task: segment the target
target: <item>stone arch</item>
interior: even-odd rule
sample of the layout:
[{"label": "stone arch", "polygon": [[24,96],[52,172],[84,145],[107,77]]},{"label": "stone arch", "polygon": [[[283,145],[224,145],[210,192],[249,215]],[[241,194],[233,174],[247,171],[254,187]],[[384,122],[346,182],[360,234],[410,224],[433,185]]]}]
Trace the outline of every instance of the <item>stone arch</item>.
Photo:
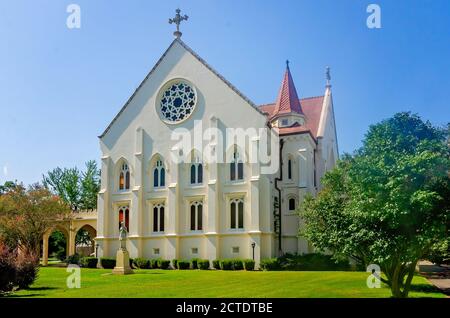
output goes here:
[{"label": "stone arch", "polygon": [[[75,229],[75,242],[72,243],[75,244],[75,252],[80,255],[85,256],[89,256],[94,254],[95,252],[95,239],[97,235],[97,231],[96,230],[91,224],[87,223],[85,223]],[[86,242],[82,242],[81,244],[77,246],[76,243],[76,238],[83,230],[83,233],[87,233],[87,240]]]}]

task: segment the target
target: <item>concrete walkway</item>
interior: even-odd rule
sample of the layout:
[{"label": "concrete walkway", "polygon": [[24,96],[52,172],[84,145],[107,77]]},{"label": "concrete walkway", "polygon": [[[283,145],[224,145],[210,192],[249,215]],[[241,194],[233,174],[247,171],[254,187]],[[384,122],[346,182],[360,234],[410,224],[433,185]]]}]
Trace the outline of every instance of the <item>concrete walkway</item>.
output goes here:
[{"label": "concrete walkway", "polygon": [[418,265],[418,269],[419,273],[427,278],[431,283],[442,291],[445,295],[450,295],[450,266],[446,265],[439,266],[432,263],[428,261],[421,261]]}]

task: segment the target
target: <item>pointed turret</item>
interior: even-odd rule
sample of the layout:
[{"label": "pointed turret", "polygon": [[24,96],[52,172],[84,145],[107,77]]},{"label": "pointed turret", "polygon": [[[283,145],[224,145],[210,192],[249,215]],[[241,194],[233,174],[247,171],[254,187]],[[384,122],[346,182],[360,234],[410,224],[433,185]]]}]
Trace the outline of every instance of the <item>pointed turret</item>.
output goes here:
[{"label": "pointed turret", "polygon": [[281,115],[285,115],[293,113],[296,113],[300,115],[304,115],[302,109],[294,83],[290,72],[289,65],[289,61],[286,61],[286,70],[284,76],[277,99],[272,117],[278,117]]}]

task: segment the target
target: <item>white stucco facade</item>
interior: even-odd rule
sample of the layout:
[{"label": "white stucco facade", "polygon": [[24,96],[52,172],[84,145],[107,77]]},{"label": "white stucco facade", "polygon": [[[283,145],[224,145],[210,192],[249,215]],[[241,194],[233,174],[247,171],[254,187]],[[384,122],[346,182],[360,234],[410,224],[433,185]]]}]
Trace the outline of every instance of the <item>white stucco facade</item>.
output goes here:
[{"label": "white stucco facade", "polygon": [[[281,252],[279,248],[279,237],[274,228],[274,199],[279,196],[275,186],[275,178],[280,177],[279,171],[273,174],[262,174],[259,163],[243,163],[243,179],[231,180],[230,163],[206,162],[200,150],[210,145],[213,151],[222,152],[224,156],[232,156],[234,150],[219,142],[210,141],[194,144],[189,152],[181,153],[177,140],[170,140],[175,130],[181,128],[193,133],[201,123],[202,129],[214,128],[226,135],[226,128],[259,129],[275,126],[275,121],[271,121],[269,107],[257,107],[211,68],[180,40],[176,39],[168,49],[100,138],[101,158],[101,188],[98,200],[97,239],[99,257],[113,257],[119,247],[119,213],[127,220],[129,233],[127,247],[131,257],[175,259],[205,258],[211,260],[223,258],[252,258],[254,242],[254,256],[257,263],[262,259],[275,256],[282,252],[306,253],[311,251],[308,243],[297,235],[301,222],[290,206],[290,198],[298,206],[307,192],[314,193],[320,186],[320,178],[325,171],[333,167],[338,155],[331,90],[327,85],[324,96],[314,100],[314,105],[321,108],[315,110],[316,122],[313,128],[308,126],[308,115],[286,114],[277,118],[288,117],[292,120],[303,117],[293,128],[270,128],[278,131],[282,140],[283,178],[278,183],[281,190]],[[159,105],[162,93],[168,84],[178,80],[186,81],[196,90],[196,106],[188,117],[177,123],[168,123],[162,120]],[[192,162],[176,163],[171,158],[175,154],[191,158],[202,164],[202,182],[192,182],[191,177]],[[245,149],[239,149],[239,154],[246,155],[261,146],[258,139],[252,139]],[[160,182],[164,178],[163,185],[155,186],[155,168]],[[122,171],[129,171],[129,179],[124,181],[120,176]],[[243,211],[242,221],[239,214],[241,207]],[[164,177],[159,174],[163,168]]]}]

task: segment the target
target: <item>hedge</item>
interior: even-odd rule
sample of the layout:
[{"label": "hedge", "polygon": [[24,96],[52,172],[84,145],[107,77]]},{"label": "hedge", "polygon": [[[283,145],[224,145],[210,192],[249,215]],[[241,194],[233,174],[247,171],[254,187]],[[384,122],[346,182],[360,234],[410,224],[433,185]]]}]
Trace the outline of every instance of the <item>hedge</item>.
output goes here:
[{"label": "hedge", "polygon": [[232,260],[233,266],[233,270],[242,270],[244,269],[243,260],[238,259],[234,259]]},{"label": "hedge", "polygon": [[182,260],[178,260],[177,264],[177,268],[181,270],[184,269],[189,269],[190,267],[190,262],[188,261]]},{"label": "hedge", "polygon": [[191,259],[191,268],[194,269],[198,269],[198,263],[199,259],[197,258],[193,258],[195,259]]},{"label": "hedge", "polygon": [[209,269],[210,265],[210,264],[209,260],[205,259],[201,260],[198,260],[198,268],[202,270],[206,270]]},{"label": "hedge", "polygon": [[244,268],[245,270],[250,271],[254,270],[255,268],[255,261],[251,259],[245,259],[244,261],[243,259]]},{"label": "hedge", "polygon": [[96,268],[97,266],[98,259],[95,257],[82,257],[80,260],[80,264],[82,267],[91,268]]},{"label": "hedge", "polygon": [[277,258],[265,259],[260,262],[261,269],[269,271],[274,270],[306,271],[340,271],[351,270],[348,260],[341,260],[337,261],[333,259],[331,255],[326,255],[317,253],[303,254],[289,254],[289,253]]},{"label": "hedge", "polygon": [[232,270],[233,268],[233,260],[229,259],[223,259],[225,260],[220,260],[220,269],[225,270]]},{"label": "hedge", "polygon": [[160,259],[151,259],[150,262],[150,268],[155,269],[159,268],[158,264],[158,260]]},{"label": "hedge", "polygon": [[103,268],[108,269],[113,269],[115,267],[116,263],[116,259],[114,258],[106,258],[102,257],[101,259],[100,257],[100,263]]},{"label": "hedge", "polygon": [[212,263],[213,268],[218,270],[221,269],[220,264],[220,260],[213,260]]},{"label": "hedge", "polygon": [[135,258],[134,260],[134,264],[137,268],[142,269],[149,269],[150,267],[150,261],[149,259],[141,258]]},{"label": "hedge", "polygon": [[173,259],[172,262],[172,267],[175,269],[177,269],[177,264],[178,260],[177,259]]},{"label": "hedge", "polygon": [[170,260],[167,260],[159,259],[157,263],[158,263],[158,267],[162,269],[168,269],[170,265]]}]

